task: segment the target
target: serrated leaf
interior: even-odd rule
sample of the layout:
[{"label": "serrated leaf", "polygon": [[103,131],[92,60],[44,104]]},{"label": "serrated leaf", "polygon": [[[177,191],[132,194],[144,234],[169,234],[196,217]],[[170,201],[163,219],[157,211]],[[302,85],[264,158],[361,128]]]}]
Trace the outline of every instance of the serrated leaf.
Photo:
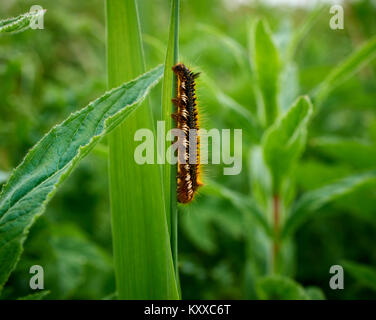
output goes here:
[{"label": "serrated leaf", "polygon": [[306,134],[308,121],[312,113],[312,105],[308,97],[300,97],[296,102],[286,113],[282,118],[271,127],[266,132],[262,142],[265,162],[270,168],[273,178],[273,187],[274,193],[279,193],[280,191],[283,180],[289,173],[293,165],[301,154],[305,145],[306,139]]},{"label": "serrated leaf", "polygon": [[373,171],[344,178],[334,183],[312,191],[305,193],[293,206],[290,211],[281,235],[285,237],[292,234],[303,222],[307,220],[312,213],[331,201],[336,199],[341,196],[351,192],[365,183],[376,179],[376,171]]},{"label": "serrated leaf", "polygon": [[34,11],[26,13],[23,14],[16,17],[10,18],[4,20],[0,20],[0,34],[4,33],[7,34],[12,34],[24,31],[30,28],[33,24],[36,21],[45,14],[46,10],[37,10],[39,11]]},{"label": "serrated leaf", "polygon": [[270,126],[278,116],[279,111],[278,100],[280,64],[278,51],[273,41],[269,26],[263,21],[257,21],[253,29],[253,50],[252,54],[253,60],[253,66],[256,76],[259,92],[258,107],[258,111],[260,122],[266,127]]},{"label": "serrated leaf", "polygon": [[345,269],[345,271],[350,273],[353,278],[354,278],[360,283],[366,287],[370,288],[371,289],[376,290],[376,268],[371,266],[357,263],[348,261],[343,261],[342,264]]},{"label": "serrated leaf", "polygon": [[163,70],[163,66],[159,66],[136,79],[108,92],[81,110],[71,115],[62,123],[56,126],[48,133],[32,148],[23,161],[15,170],[0,194],[0,289],[14,268],[22,252],[23,243],[26,238],[29,229],[37,217],[43,213],[46,206],[60,184],[70,173],[78,163],[95,145],[102,137],[113,129],[135,110],[139,102],[143,100],[153,86],[160,80]]},{"label": "serrated leaf", "polygon": [[289,278],[277,275],[274,275],[261,278],[257,281],[256,290],[260,299],[265,300],[308,300],[309,296],[301,285]]},{"label": "serrated leaf", "polygon": [[319,86],[314,90],[315,104],[317,103],[318,107],[324,101],[331,91],[341,84],[345,81],[360,69],[371,61],[376,57],[376,37],[373,37],[368,41],[364,44],[356,51],[343,61],[336,67],[329,74]]}]

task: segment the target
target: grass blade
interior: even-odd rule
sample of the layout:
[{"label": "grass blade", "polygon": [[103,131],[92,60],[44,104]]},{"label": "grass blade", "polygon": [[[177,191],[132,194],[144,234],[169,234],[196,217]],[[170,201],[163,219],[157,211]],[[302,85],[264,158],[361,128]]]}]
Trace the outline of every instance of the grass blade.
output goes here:
[{"label": "grass blade", "polygon": [[76,165],[96,144],[101,138],[127,117],[136,109],[136,104],[143,100],[151,88],[158,82],[162,75],[162,67],[160,66],[136,79],[110,91],[81,110],[73,114],[62,123],[56,126],[48,133],[32,148],[23,161],[15,170],[0,194],[0,289],[17,263],[22,251],[24,241],[30,228],[34,222],[44,211],[47,204],[62,181],[66,179]]},{"label": "grass blade", "polygon": [[[162,188],[162,179],[159,166],[147,164],[139,165],[135,162],[133,153],[139,142],[134,142],[134,133],[141,128],[148,128],[155,134],[152,115],[149,105],[144,103],[128,121],[117,128],[109,137],[109,166],[113,243],[117,290],[119,299],[174,299],[178,297],[170,245]],[[144,67],[142,43],[136,0],[106,0],[108,76],[108,85],[112,86],[143,72]]]},{"label": "grass blade", "polygon": [[352,54],[335,68],[320,85],[319,87],[315,89],[313,95],[315,99],[315,105],[317,101],[317,106],[320,106],[330,93],[334,89],[348,79],[360,69],[371,61],[376,57],[376,37],[373,37],[354,53]]},{"label": "grass blade", "polygon": [[[171,102],[171,100],[176,94],[176,78],[172,71],[172,66],[178,62],[179,56],[179,14],[180,0],[171,0],[171,10],[169,32],[169,37],[166,55],[162,94],[162,116],[165,123],[166,133],[175,126],[171,114],[175,112],[175,108]],[[177,238],[177,214],[176,183],[177,165],[171,165],[166,162],[163,166],[163,179],[165,195],[166,213],[170,232],[172,253],[173,257],[176,277],[178,278]],[[166,147],[162,152],[166,153]]]}]

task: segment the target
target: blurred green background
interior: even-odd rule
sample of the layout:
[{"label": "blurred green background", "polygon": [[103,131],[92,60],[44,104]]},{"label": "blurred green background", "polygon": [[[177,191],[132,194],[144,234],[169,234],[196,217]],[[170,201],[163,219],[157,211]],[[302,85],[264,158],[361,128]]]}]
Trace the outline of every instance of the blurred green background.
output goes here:
[{"label": "blurred green background", "polygon": [[[0,184],[4,183],[11,170],[19,164],[28,150],[53,126],[104,92],[106,88],[104,5],[103,0],[81,1],[55,1],[39,0],[37,4],[47,9],[43,30],[31,30],[0,39]],[[283,5],[271,7],[254,1],[219,1],[183,0],[181,6],[180,55],[183,63],[204,74],[198,84],[199,103],[203,113],[203,127],[208,128],[243,128],[243,172],[237,176],[224,176],[221,166],[209,166],[205,169],[207,178],[247,196],[252,192],[248,166],[248,151],[254,141],[243,119],[221,103],[221,96],[231,97],[234,101],[252,111],[256,110],[256,100],[251,88],[249,66],[249,34],[252,23],[258,18],[265,18],[271,26],[277,44],[282,51],[292,34],[303,24],[309,13],[308,8]],[[29,294],[29,267],[35,264],[43,265],[45,272],[45,288],[51,291],[48,299],[103,299],[115,292],[112,253],[106,158],[98,148],[87,157],[58,192],[45,213],[31,229],[21,260],[4,289],[1,298],[17,298]],[[266,245],[260,231],[251,225],[245,227],[242,215],[231,201],[202,193],[192,205],[181,210],[179,239],[180,271],[183,299],[259,299],[253,282],[263,265],[262,253]],[[340,198],[316,212],[313,217],[298,230],[292,249],[295,254],[287,275],[305,287],[313,287],[328,299],[376,299],[376,279],[372,285],[350,273],[345,273],[345,290],[329,289],[329,267],[347,260],[376,269],[376,211],[376,183],[369,183],[348,195]],[[307,149],[294,172],[297,195],[341,178],[376,166],[376,62],[373,61],[332,93],[310,123]],[[295,59],[298,88],[286,88],[286,99],[297,94],[307,94],[322,81],[329,71],[364,42],[376,33],[376,0],[345,2],[345,30],[329,29],[330,11],[324,10],[300,45]],[[139,0],[139,9],[148,69],[164,61],[170,5],[168,0]],[[35,2],[23,0],[2,0],[0,18],[14,16],[28,11]],[[160,84],[152,93],[155,116],[159,118]],[[331,145],[339,137],[348,143]]]}]

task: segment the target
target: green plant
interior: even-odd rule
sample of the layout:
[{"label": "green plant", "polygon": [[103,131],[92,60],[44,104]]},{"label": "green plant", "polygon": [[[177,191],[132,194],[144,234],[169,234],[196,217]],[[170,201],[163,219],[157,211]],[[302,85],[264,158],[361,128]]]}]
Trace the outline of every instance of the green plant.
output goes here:
[{"label": "green plant", "polygon": [[[259,20],[253,26],[250,38],[251,74],[247,77],[253,81],[257,107],[253,112],[252,127],[249,131],[253,141],[249,149],[249,164],[251,191],[251,199],[247,199],[243,195],[213,183],[204,193],[228,200],[243,213],[246,228],[245,234],[248,238],[248,272],[252,277],[248,290],[261,298],[302,299],[314,298],[309,295],[310,288],[305,291],[300,285],[288,279],[293,273],[295,256],[293,236],[306,220],[322,207],[335,200],[355,191],[361,187],[376,180],[375,170],[367,170],[338,180],[298,196],[296,192],[296,176],[295,171],[306,145],[310,120],[320,112],[325,100],[334,89],[372,60],[376,55],[375,38],[372,38],[336,67],[312,92],[309,96],[301,96],[293,103],[286,104],[287,95],[291,95],[291,88],[297,88],[297,78],[291,76],[291,70],[297,70],[293,60],[297,45],[302,41],[304,32],[299,31],[292,37],[286,53],[275,44],[269,27],[265,21]],[[337,150],[330,145],[325,149],[328,154],[350,160],[351,156],[356,161],[367,162],[362,153],[352,153],[357,149],[368,154],[374,147],[350,144],[342,150],[340,143]],[[308,31],[316,20],[319,10],[312,12],[312,16],[301,29]],[[239,61],[241,46],[232,44],[230,48],[236,60]],[[231,109],[245,118],[245,112],[238,112],[242,106]],[[210,29],[211,33],[223,39],[223,35]],[[312,288],[315,297],[323,297],[322,293],[317,295],[316,288]],[[255,136],[252,132],[260,132],[261,127],[261,134]],[[220,91],[219,100],[224,95]]]},{"label": "green plant", "polygon": [[[134,138],[136,130],[140,128],[150,128],[156,137],[156,128],[150,107],[145,102],[132,117],[129,124],[123,123],[109,138],[110,191],[115,264],[117,283],[118,297],[122,299],[171,299],[178,298],[177,283],[174,271],[170,239],[172,230],[172,212],[169,206],[170,192],[170,172],[168,167],[164,168],[163,182],[158,165],[139,165],[134,160],[133,151],[138,143]],[[106,2],[108,69],[109,87],[114,86],[143,72],[144,67],[142,43],[136,2],[132,0],[126,1],[114,0]],[[164,109],[171,110],[168,97],[172,96],[171,84],[172,79],[165,78],[170,74],[165,72],[164,90],[167,90],[167,103],[164,99]],[[174,17],[179,13],[174,8],[177,2],[173,0],[171,24],[174,28]],[[164,119],[169,114],[163,110]],[[167,63],[171,62],[168,56]],[[171,123],[170,118],[166,123]],[[166,65],[165,70],[170,67]]]},{"label": "green plant", "polygon": [[89,153],[101,137],[112,130],[131,114],[145,97],[150,89],[158,82],[162,75],[162,67],[160,66],[138,78],[110,91],[90,104],[85,108],[73,114],[61,124],[55,127],[48,133],[39,142],[27,155],[24,160],[14,171],[2,191],[0,201],[0,230],[1,238],[0,259],[1,263],[0,272],[0,283],[2,287],[17,263],[22,252],[23,244],[30,228],[38,216],[42,214],[48,202],[60,184],[71,172],[81,159]]},{"label": "green plant", "polygon": [[[270,91],[268,84],[273,83],[272,88],[279,88],[280,70],[277,49],[265,23],[257,22],[253,33],[254,49],[254,58],[253,63],[257,76],[257,87],[261,92],[263,99],[258,105],[261,114],[268,114],[278,119],[266,129],[261,141],[260,147],[253,147],[251,153],[251,176],[254,196],[266,213],[266,219],[273,225],[273,244],[271,248],[270,270],[275,273],[286,273],[285,265],[289,264],[290,254],[285,251],[291,239],[292,234],[308,216],[312,212],[332,200],[355,189],[359,186],[375,179],[375,172],[371,171],[348,177],[332,184],[302,195],[298,200],[294,203],[294,186],[292,170],[300,157],[305,146],[309,121],[314,110],[308,98],[301,98],[281,115],[278,110],[286,109],[286,106],[278,106],[278,90]],[[363,65],[375,57],[376,53],[375,39],[372,39],[330,73],[314,92],[312,97],[315,104],[321,105],[324,98],[338,85],[358,70]],[[268,71],[260,76],[264,69]],[[260,175],[259,168],[263,168]],[[265,52],[269,52],[269,58]],[[268,111],[269,107],[272,111]]]},{"label": "green plant", "polygon": [[28,13],[23,14],[13,18],[10,18],[3,20],[0,21],[0,34],[4,33],[5,34],[12,34],[25,31],[25,30],[29,29],[32,25],[37,19],[45,14],[45,10],[37,10],[39,11],[35,11]]},{"label": "green plant", "polygon": [[[324,7],[311,12],[300,27],[294,22],[304,15],[291,13],[286,25],[281,11],[254,9],[268,18],[254,22],[256,14],[243,10],[232,13],[219,4],[214,11],[207,1],[191,0],[184,7],[184,23],[179,27],[179,1],[161,2],[112,0],[106,2],[106,22],[102,24],[103,4],[100,0],[89,5],[72,1],[57,10],[51,2],[48,8],[51,25],[37,37],[31,32],[1,39],[0,69],[2,98],[0,125],[0,184],[10,178],[0,195],[0,285],[3,297],[30,299],[51,298],[169,298],[200,298],[321,299],[335,295],[326,289],[329,265],[341,262],[355,284],[346,298],[364,297],[358,288],[374,290],[374,256],[369,248],[373,246],[375,167],[374,70],[375,44],[372,7],[367,0],[351,5],[354,16],[363,18],[349,24],[356,32],[321,35],[328,28]],[[206,128],[243,128],[243,171],[239,176],[225,177],[212,165],[200,196],[189,206],[177,206],[175,199],[175,168],[169,165],[137,166],[133,158],[135,129],[142,127],[155,131],[156,120],[166,120],[166,132],[173,125],[170,117],[175,83],[171,70],[179,56],[179,36],[183,63],[200,65],[199,101],[207,115]],[[107,88],[116,87],[51,130],[27,155],[23,163],[11,174],[11,170],[23,155],[58,118],[64,118],[83,102],[105,90],[102,28],[107,24]],[[50,290],[33,295],[24,287],[25,271],[33,264],[45,265]],[[27,14],[0,23],[0,33],[26,30],[33,16]],[[109,157],[109,165],[112,229],[112,243],[107,219],[106,164]],[[354,46],[360,48],[341,63],[337,58]],[[149,91],[163,76],[162,98],[158,90]],[[161,21],[169,8],[170,30]],[[165,61],[164,65],[144,74],[145,68]],[[60,184],[80,164],[68,184]],[[339,226],[344,229],[345,236],[332,231]],[[118,97],[109,114],[104,110]],[[96,130],[90,122],[95,118],[100,124]],[[112,244],[114,249],[114,267],[111,262]],[[113,267],[116,274],[116,289],[113,283]],[[48,214],[37,219],[47,207]],[[62,273],[68,282],[59,281]],[[180,239],[178,260],[177,234]],[[363,260],[367,265],[351,262]],[[57,197],[50,202],[58,187]],[[292,32],[290,24],[298,31]]]},{"label": "green plant", "polygon": [[[159,166],[141,166],[134,162],[132,151],[136,145],[134,138],[135,131],[140,128],[150,128],[155,132],[152,113],[146,102],[141,102],[162,76],[162,69],[159,67],[123,85],[120,84],[135,77],[144,72],[143,52],[136,1],[107,1],[106,6],[107,29],[108,83],[110,88],[118,86],[80,111],[72,115],[60,125],[54,128],[31,150],[23,162],[13,173],[1,194],[0,212],[1,216],[0,282],[1,288],[18,262],[27,233],[37,217],[42,214],[47,203],[57,188],[82,158],[90,152],[102,136],[112,131],[108,139],[109,146],[110,190],[113,234],[114,254],[118,298],[148,299],[179,298],[177,283],[177,217],[176,200],[170,200],[170,189],[174,190],[174,184],[170,185],[176,178],[173,170],[169,166],[164,169],[166,182],[163,189]],[[172,1],[170,41],[166,62],[170,64],[177,61],[178,51],[178,25],[179,1]],[[165,69],[163,113],[171,128],[171,100],[174,90],[174,79],[167,65]],[[27,14],[14,19],[5,20],[2,30],[9,32],[25,30],[37,15]],[[129,115],[131,119],[128,124],[122,123]],[[148,201],[143,200],[147,194]]]},{"label": "green plant", "polygon": [[[220,184],[211,182],[204,192],[206,196],[223,200],[241,213],[244,231],[237,230],[235,221],[230,229],[230,217],[225,218],[220,208],[225,204],[215,206],[219,211],[215,215],[207,214],[207,218],[189,217],[195,211],[187,209],[184,229],[188,237],[198,248],[214,256],[217,250],[211,230],[212,225],[228,226],[227,234],[237,238],[240,234],[246,237],[246,262],[244,270],[246,284],[243,289],[249,297],[290,299],[294,297],[300,300],[303,296],[310,298],[309,292],[313,291],[316,297],[324,295],[318,293],[317,288],[307,288],[305,294],[301,286],[286,279],[294,276],[296,259],[294,235],[303,227],[308,219],[315,217],[315,213],[326,208],[332,202],[339,202],[350,194],[358,194],[359,199],[362,190],[368,190],[375,182],[374,161],[371,165],[374,145],[368,142],[339,139],[311,139],[316,132],[309,131],[309,124],[323,113],[323,107],[336,89],[363,67],[374,60],[376,52],[373,36],[345,60],[341,62],[318,83],[309,95],[296,98],[299,91],[298,69],[295,61],[298,47],[324,11],[322,7],[314,10],[297,32],[289,35],[290,42],[277,45],[275,39],[278,35],[272,35],[270,28],[265,21],[256,21],[251,28],[249,50],[250,64],[246,64],[247,54],[242,45],[212,27],[200,25],[200,29],[215,37],[228,48],[235,63],[240,66],[243,74],[238,74],[239,82],[254,86],[256,106],[241,104],[217,88],[213,92],[220,104],[230,107],[231,116],[247,121],[252,126],[242,126],[248,141],[243,145],[250,150],[246,157],[249,164],[249,183],[251,187],[250,200],[233,181],[231,186],[239,191],[230,190]],[[346,178],[346,174],[333,174],[337,179],[328,177],[329,184],[321,183],[316,187],[302,194],[298,194],[299,188],[310,170],[298,171],[306,162],[300,159],[310,137],[312,142],[309,152],[313,153],[312,148],[318,148],[330,157],[356,166],[359,170]],[[199,224],[203,225],[196,231],[187,230]],[[199,205],[204,206],[211,201],[202,200]],[[263,292],[265,282],[267,287],[271,294]],[[211,80],[207,78],[209,88],[213,85]],[[295,288],[291,291],[284,285],[288,282],[288,287]],[[209,210],[209,206],[200,211]],[[342,207],[346,207],[345,201]]]}]

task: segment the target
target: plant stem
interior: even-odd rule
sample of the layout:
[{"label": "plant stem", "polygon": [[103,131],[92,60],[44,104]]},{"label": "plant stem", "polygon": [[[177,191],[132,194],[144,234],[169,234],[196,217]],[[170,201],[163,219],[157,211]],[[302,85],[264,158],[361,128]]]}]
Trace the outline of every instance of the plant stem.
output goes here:
[{"label": "plant stem", "polygon": [[[177,199],[176,195],[177,185],[176,178],[177,180],[177,164],[171,166],[171,203],[171,230],[172,254],[174,263],[175,271],[176,278],[178,283],[179,291],[180,293],[180,284],[178,270],[178,218]],[[172,14],[174,14],[174,45],[173,64],[177,64],[179,57],[179,12],[180,0],[173,0]],[[176,76],[174,73],[173,78],[173,88],[172,93],[174,97],[177,89],[176,86],[177,82],[176,80]],[[175,111],[175,106],[171,104],[171,113]],[[175,127],[174,119],[170,119],[172,127]]]},{"label": "plant stem", "polygon": [[272,271],[273,273],[277,273],[278,269],[278,259],[280,247],[279,241],[280,223],[280,199],[278,194],[277,194],[273,196],[273,219],[274,235],[273,239],[272,258]]},{"label": "plant stem", "polygon": [[[172,66],[178,62],[179,56],[179,12],[180,0],[171,0],[170,22],[169,31],[169,37],[166,55],[164,76],[163,83],[162,114],[163,119],[166,125],[166,132],[177,126],[171,116],[171,114],[175,112],[176,107],[172,104],[171,99],[176,96],[176,77],[172,70]],[[177,165],[175,164],[170,165],[170,161],[163,165],[164,193],[165,200],[167,220],[169,230],[174,268],[177,281],[179,288],[178,261],[178,213],[177,206],[176,185]]]}]

